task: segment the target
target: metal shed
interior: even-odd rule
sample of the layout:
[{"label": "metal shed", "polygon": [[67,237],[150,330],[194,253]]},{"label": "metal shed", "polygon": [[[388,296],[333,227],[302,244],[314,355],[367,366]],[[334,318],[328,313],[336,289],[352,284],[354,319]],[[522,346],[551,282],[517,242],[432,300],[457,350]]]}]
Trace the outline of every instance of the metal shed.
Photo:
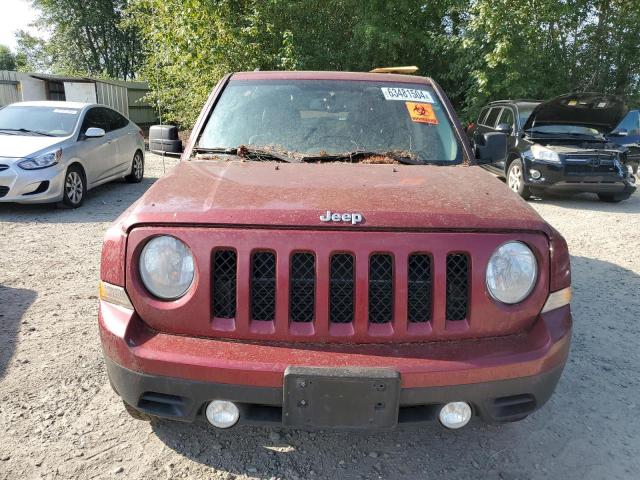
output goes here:
[{"label": "metal shed", "polygon": [[19,88],[19,82],[15,73],[10,71],[0,71],[0,107],[7,104],[22,100],[21,99]]},{"label": "metal shed", "polygon": [[118,111],[139,125],[145,126],[157,123],[157,116],[153,106],[144,99],[149,90],[148,84],[141,82],[130,82],[47,74],[0,71],[0,107],[17,101],[40,100],[63,100],[105,104]]}]

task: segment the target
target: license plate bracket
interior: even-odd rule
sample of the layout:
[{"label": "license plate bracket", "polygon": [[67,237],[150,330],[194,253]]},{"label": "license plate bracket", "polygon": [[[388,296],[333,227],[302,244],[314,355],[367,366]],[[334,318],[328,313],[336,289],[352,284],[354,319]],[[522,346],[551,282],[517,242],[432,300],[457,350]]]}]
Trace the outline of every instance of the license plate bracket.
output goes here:
[{"label": "license plate bracket", "polygon": [[369,368],[332,368],[310,367],[288,367],[284,375],[283,424],[292,427],[363,429],[389,429],[397,426],[400,388],[400,374],[394,370]]}]

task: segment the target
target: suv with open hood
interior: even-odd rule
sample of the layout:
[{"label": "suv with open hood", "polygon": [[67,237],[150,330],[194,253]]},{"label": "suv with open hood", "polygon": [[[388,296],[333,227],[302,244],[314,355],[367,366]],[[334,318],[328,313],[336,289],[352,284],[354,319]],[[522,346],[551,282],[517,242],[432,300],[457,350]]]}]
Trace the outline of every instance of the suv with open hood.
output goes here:
[{"label": "suv with open hood", "polygon": [[615,96],[592,93],[575,93],[560,96],[546,102],[531,100],[508,100],[493,102],[482,110],[476,123],[471,124],[466,130],[473,146],[484,145],[486,133],[501,133],[507,136],[508,148],[505,156],[497,159],[478,159],[487,169],[507,179],[508,187],[526,199],[532,194],[546,191],[565,192],[595,192],[602,201],[618,202],[628,198],[636,189],[633,169],[628,156],[628,149],[611,141],[606,135],[615,130],[628,111],[623,101]]},{"label": "suv with open hood", "polygon": [[[568,355],[571,329],[569,256],[564,238],[498,180],[475,165],[464,133],[445,94],[431,78],[391,74],[330,72],[254,72],[229,75],[220,81],[204,107],[178,166],[158,181],[109,228],[102,251],[99,326],[110,382],[134,417],[149,415],[184,421],[205,419],[219,429],[242,422],[306,428],[385,429],[437,419],[447,428],[461,428],[474,416],[497,422],[520,420],[547,402],[558,381]],[[488,136],[485,155],[506,150],[504,135]],[[160,129],[158,136],[177,137]]]}]

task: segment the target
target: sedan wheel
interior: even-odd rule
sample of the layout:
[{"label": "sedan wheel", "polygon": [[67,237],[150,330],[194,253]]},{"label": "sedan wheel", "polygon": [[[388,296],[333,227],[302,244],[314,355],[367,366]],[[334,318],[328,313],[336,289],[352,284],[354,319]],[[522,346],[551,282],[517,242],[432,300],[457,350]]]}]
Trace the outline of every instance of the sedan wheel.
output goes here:
[{"label": "sedan wheel", "polygon": [[126,178],[127,181],[131,183],[137,183],[141,182],[144,176],[144,158],[141,152],[137,151],[135,154],[132,163],[131,172]]},{"label": "sedan wheel", "polygon": [[76,167],[71,167],[67,172],[65,177],[63,199],[64,204],[72,208],[76,208],[82,205],[86,191],[86,187],[84,181],[84,177],[81,171]]}]

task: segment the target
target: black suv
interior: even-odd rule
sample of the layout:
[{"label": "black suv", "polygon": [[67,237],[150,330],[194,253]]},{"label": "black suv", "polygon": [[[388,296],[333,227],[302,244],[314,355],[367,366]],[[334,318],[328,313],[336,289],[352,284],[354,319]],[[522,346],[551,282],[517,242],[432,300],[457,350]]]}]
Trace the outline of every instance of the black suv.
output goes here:
[{"label": "black suv", "polygon": [[[628,110],[623,101],[615,96],[592,93],[576,93],[561,96],[546,102],[531,100],[506,100],[493,102],[482,109],[476,123],[470,124],[467,130],[472,145],[480,155],[479,163],[498,175],[506,178],[510,188],[524,198],[547,191],[566,192],[594,192],[603,201],[618,202],[628,198],[636,190],[634,173],[627,163],[627,149],[612,142],[605,136],[614,130]],[[483,159],[482,152],[489,143],[501,146],[503,154],[490,154]],[[506,152],[503,145],[491,138],[499,135],[506,136]]]}]

